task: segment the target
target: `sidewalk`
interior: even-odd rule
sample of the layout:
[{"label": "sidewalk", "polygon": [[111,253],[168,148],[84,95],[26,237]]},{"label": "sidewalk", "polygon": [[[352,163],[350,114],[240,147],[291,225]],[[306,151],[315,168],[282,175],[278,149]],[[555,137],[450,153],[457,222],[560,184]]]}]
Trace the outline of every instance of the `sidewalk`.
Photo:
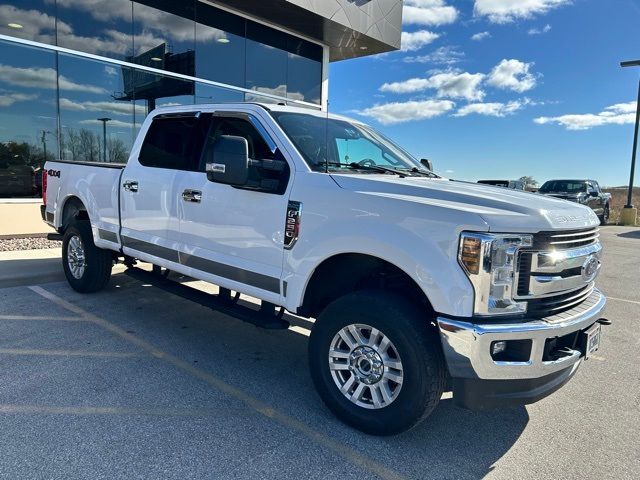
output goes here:
[{"label": "sidewalk", "polygon": [[62,281],[65,279],[61,262],[61,248],[54,248],[51,249],[11,251],[7,252],[0,252],[0,288],[24,285],[37,284],[58,281]]},{"label": "sidewalk", "polygon": [[42,203],[42,199],[0,199],[0,239],[7,238],[38,237],[44,237],[49,233],[55,231],[42,221],[40,210]]}]

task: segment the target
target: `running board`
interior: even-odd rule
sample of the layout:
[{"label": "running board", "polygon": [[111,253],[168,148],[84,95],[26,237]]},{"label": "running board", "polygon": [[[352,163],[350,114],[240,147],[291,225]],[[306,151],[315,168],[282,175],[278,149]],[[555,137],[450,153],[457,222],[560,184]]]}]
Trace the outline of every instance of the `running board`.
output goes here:
[{"label": "running board", "polygon": [[220,294],[211,294],[182,284],[168,278],[170,272],[155,266],[151,272],[132,266],[124,270],[127,275],[137,280],[151,285],[164,291],[230,316],[260,328],[271,329],[289,329],[290,323],[282,318],[284,311],[283,306],[276,314],[276,305],[262,301],[258,311],[246,306],[238,304],[239,294],[231,297],[231,291],[225,288],[219,287]]}]

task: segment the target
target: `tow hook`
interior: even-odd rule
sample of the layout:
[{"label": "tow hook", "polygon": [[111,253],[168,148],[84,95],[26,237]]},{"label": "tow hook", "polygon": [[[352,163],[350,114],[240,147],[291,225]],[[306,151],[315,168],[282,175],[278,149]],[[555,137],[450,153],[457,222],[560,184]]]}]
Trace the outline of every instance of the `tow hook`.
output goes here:
[{"label": "tow hook", "polygon": [[612,324],[612,321],[606,318],[601,318],[597,320],[597,323],[602,324],[600,325],[608,326]]}]

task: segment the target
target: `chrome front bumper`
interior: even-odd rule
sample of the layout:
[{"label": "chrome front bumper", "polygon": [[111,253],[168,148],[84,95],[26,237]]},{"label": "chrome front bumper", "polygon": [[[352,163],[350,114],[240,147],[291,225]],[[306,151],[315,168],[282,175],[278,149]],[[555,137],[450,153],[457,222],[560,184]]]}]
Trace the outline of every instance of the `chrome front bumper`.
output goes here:
[{"label": "chrome front bumper", "polygon": [[[564,336],[579,331],[585,330],[600,319],[606,303],[606,297],[595,288],[592,293],[584,302],[570,310],[547,318],[531,320],[524,319],[517,323],[507,323],[479,324],[441,317],[437,318],[444,353],[450,374],[454,378],[493,380],[512,380],[540,378],[578,365],[583,355],[580,350],[573,350],[571,354],[554,361],[543,361],[546,340]],[[532,340],[531,354],[528,361],[508,362],[496,361],[492,358],[490,350],[493,342],[505,340]]]}]

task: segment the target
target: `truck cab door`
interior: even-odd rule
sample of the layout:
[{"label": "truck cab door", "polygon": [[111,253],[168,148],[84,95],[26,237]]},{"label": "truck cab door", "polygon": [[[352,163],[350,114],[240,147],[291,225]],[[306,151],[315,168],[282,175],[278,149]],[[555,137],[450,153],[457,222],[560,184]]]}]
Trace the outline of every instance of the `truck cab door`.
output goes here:
[{"label": "truck cab door", "polygon": [[[185,252],[184,265],[192,269],[192,276],[275,303],[280,301],[282,293],[281,279],[284,250],[284,232],[293,167],[282,155],[276,143],[258,118],[248,113],[218,111],[211,116],[201,157],[193,170],[180,172],[176,182],[180,235]],[[217,182],[214,175],[206,173],[207,162],[211,168],[212,148],[221,137],[246,141],[250,165],[247,184],[234,186]],[[282,170],[272,171],[274,162],[280,163]],[[260,166],[266,164],[272,165],[266,169]]]},{"label": "truck cab door", "polygon": [[193,139],[199,123],[198,112],[188,112],[181,114],[161,114],[154,118],[143,140],[138,158],[131,158],[122,174],[120,188],[121,212],[121,236],[124,253],[143,260],[168,267],[173,267],[166,262],[179,263],[180,238],[177,200],[175,194],[177,173],[189,167],[192,163],[193,151],[197,142]]},{"label": "truck cab door", "polygon": [[587,184],[587,194],[586,205],[590,207],[596,214],[601,215],[603,211],[602,199],[600,193],[596,187],[589,181]]}]

